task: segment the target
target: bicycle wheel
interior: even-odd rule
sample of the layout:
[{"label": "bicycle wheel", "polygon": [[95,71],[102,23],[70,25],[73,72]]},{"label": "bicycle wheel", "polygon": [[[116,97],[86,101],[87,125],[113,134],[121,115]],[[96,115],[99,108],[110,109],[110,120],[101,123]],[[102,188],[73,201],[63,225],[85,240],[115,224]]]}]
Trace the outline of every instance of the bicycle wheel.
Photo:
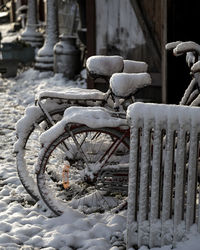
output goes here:
[{"label": "bicycle wheel", "polygon": [[[129,137],[122,138],[122,132],[112,128],[106,128],[92,129],[85,126],[81,126],[76,128],[71,129],[71,133],[66,131],[55,140],[48,144],[50,145],[42,149],[39,156],[37,178],[38,189],[42,198],[48,207],[57,215],[61,215],[67,207],[65,206],[70,206],[85,213],[102,212],[106,211],[118,206],[124,199],[127,195],[128,172],[129,150]],[[123,139],[108,159],[109,153],[121,138]]]},{"label": "bicycle wheel", "polygon": [[[46,121],[46,117],[38,106],[33,106],[26,109],[25,116],[19,120],[16,126],[17,142],[16,140],[14,151],[16,154],[16,162],[18,175],[21,182],[25,189],[35,201],[38,201],[40,198],[36,183],[35,172],[34,164],[35,164],[40,148],[39,137],[41,133],[49,127]],[[47,109],[50,114],[55,122],[61,119],[65,109],[67,108],[67,105],[56,105],[47,107]]]}]

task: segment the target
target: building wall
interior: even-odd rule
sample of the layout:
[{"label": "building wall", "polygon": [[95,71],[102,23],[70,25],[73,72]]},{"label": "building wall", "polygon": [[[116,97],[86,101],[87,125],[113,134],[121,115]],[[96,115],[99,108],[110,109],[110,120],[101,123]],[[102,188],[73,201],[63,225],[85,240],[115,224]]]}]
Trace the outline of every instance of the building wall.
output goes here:
[{"label": "building wall", "polygon": [[[151,47],[151,43],[149,43],[150,35],[153,35],[153,39],[157,50],[161,50],[161,39],[160,4],[156,5],[157,0],[143,0],[139,1],[123,0],[96,0],[96,54],[111,55],[120,55],[127,59],[144,61],[148,63],[150,72],[153,80],[151,88],[142,90],[138,97],[140,99],[145,99],[148,101],[161,102],[161,61],[159,55],[156,57],[154,52]],[[140,10],[136,13],[134,8],[134,4],[138,4]],[[149,27],[145,28],[143,23],[139,22],[144,20],[144,18]],[[149,34],[146,32],[149,28]]]},{"label": "building wall", "polygon": [[143,11],[143,16],[145,17],[150,29],[150,32],[153,34],[155,42],[159,49],[161,49],[162,37],[162,24],[161,26],[162,20],[162,9],[161,11],[162,5],[162,1],[154,0],[139,0],[138,3]]},{"label": "building wall", "polygon": [[136,16],[132,7],[129,0],[102,0],[100,1],[96,0],[96,53],[99,54],[110,55],[117,54],[121,55],[125,58],[132,59],[141,59],[144,52],[145,39],[141,28],[137,20]]}]

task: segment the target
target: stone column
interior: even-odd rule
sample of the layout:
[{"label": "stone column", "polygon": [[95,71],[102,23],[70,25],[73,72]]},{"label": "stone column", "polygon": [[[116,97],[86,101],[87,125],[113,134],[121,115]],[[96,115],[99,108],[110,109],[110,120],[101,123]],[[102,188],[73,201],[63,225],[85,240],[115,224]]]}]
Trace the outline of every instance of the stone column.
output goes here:
[{"label": "stone column", "polygon": [[57,1],[55,0],[47,0],[46,3],[46,13],[47,17],[46,28],[46,34],[45,41],[43,46],[38,52],[36,56],[36,59],[35,68],[40,70],[42,71],[49,70],[53,70],[54,58],[54,53],[53,49],[58,40],[58,15]]},{"label": "stone column", "polygon": [[43,38],[42,34],[37,31],[37,15],[36,4],[36,0],[28,0],[28,7],[27,18],[27,22],[26,27],[24,31],[21,35],[21,40],[24,41],[34,47],[41,47],[43,42]]}]

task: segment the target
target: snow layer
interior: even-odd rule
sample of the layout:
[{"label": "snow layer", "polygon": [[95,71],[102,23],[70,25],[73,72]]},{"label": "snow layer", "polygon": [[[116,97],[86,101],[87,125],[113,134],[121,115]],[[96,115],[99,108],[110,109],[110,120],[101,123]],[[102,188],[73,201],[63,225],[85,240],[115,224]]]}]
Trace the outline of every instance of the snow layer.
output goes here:
[{"label": "snow layer", "polygon": [[[98,214],[89,216],[86,216],[71,209],[66,210],[65,214],[58,218],[51,218],[52,214],[45,207],[42,203],[33,204],[34,202],[25,191],[20,182],[16,172],[15,159],[11,152],[16,139],[15,124],[23,115],[24,109],[27,105],[22,100],[30,99],[28,103],[33,104],[34,96],[33,92],[37,93],[38,89],[51,89],[51,80],[56,83],[56,76],[51,79],[51,73],[47,73],[40,77],[40,84],[38,80],[39,71],[28,70],[14,79],[0,81],[0,105],[1,109],[0,116],[1,122],[0,126],[1,140],[0,144],[1,152],[0,158],[1,162],[0,185],[0,219],[1,217],[0,230],[1,234],[0,239],[0,247],[7,249],[21,249],[26,247],[30,249],[74,249],[85,249],[108,250],[115,246],[116,250],[118,245],[123,245],[123,236],[125,231],[126,221],[126,212],[117,215],[107,214],[102,215]],[[64,77],[57,87],[67,88]],[[50,79],[49,83],[44,84],[45,79]],[[79,85],[74,82],[73,87]],[[31,92],[33,96],[30,101]],[[28,91],[29,87],[31,91]]]},{"label": "snow layer", "polygon": [[128,60],[124,60],[124,67],[123,72],[126,73],[139,73],[146,72],[148,68],[148,64],[145,62],[140,61]]},{"label": "snow layer", "polygon": [[[68,88],[70,86],[80,86],[80,82],[68,82],[59,75],[53,76],[50,72],[46,73],[41,73],[31,69],[19,74],[16,78],[0,80],[0,121],[0,131],[1,137],[0,146],[1,150],[0,159],[1,163],[0,184],[0,233],[0,246],[5,249],[48,249],[55,250],[53,249],[69,250],[74,248],[81,250],[119,250],[118,246],[123,246],[126,229],[126,211],[113,215],[108,213],[103,215],[99,214],[86,216],[70,209],[60,217],[55,218],[51,218],[51,214],[40,202],[35,204],[23,188],[16,173],[15,158],[12,152],[14,143],[16,139],[15,124],[23,115],[26,105],[34,103],[34,95],[43,90],[47,91],[54,88],[59,90]],[[200,240],[198,235],[193,234],[189,238],[189,240],[176,246],[175,250],[199,250]],[[154,250],[170,250],[171,246],[151,249]],[[147,249],[143,246],[140,250]]]},{"label": "snow layer", "polygon": [[85,125],[91,128],[112,127],[124,126],[127,125],[126,119],[117,118],[112,116],[112,112],[111,112],[104,108],[98,107],[71,107],[65,110],[64,114],[63,119],[48,130],[43,133],[40,137],[40,141],[43,146],[47,145],[55,139],[60,135],[65,132],[65,129],[68,124],[73,123],[80,123]]},{"label": "snow layer", "polygon": [[111,76],[113,73],[122,72],[124,66],[123,59],[121,56],[92,56],[90,57],[89,57],[86,63],[86,66],[89,72],[92,74],[96,75]]},{"label": "snow layer", "polygon": [[[132,128],[131,135],[131,143],[129,181],[129,190],[128,229],[130,245],[134,244],[134,240],[131,236],[131,231],[135,232],[133,224],[138,220],[138,241],[139,245],[151,243],[154,246],[162,243],[166,244],[173,241],[176,242],[184,237],[186,230],[190,230],[191,224],[194,231],[198,226],[198,222],[194,222],[194,214],[190,215],[195,198],[192,197],[196,189],[194,185],[195,180],[196,166],[196,161],[198,154],[197,147],[198,135],[200,131],[200,111],[198,107],[193,107],[173,105],[134,103],[128,107],[128,117]],[[188,168],[189,176],[187,186],[187,202],[186,214],[182,222],[181,215],[183,211],[183,199],[185,199],[186,194],[183,195],[184,166],[185,162],[184,156],[185,152],[185,134],[187,130],[190,135],[190,149],[187,155],[189,163]],[[158,218],[159,204],[158,200],[159,196],[159,186],[161,158],[160,154],[163,149],[162,159],[164,163],[164,180],[164,184],[162,199],[162,228]],[[148,211],[147,191],[149,183],[148,183],[150,155],[150,131],[153,130],[153,147],[152,151],[153,155],[152,164],[152,171],[151,195],[150,199],[151,207]],[[173,159],[176,164],[176,178],[173,185],[175,185],[175,194],[173,212],[173,222],[169,224],[170,212],[170,200],[172,188],[171,178],[173,169]],[[138,175],[137,171],[140,172],[139,203],[138,218],[134,218],[136,210],[135,202],[137,194],[135,192],[137,183],[136,179]],[[162,129],[166,130],[165,145],[164,149],[161,148]],[[138,171],[138,148],[141,148],[141,165]],[[137,145],[139,136],[138,132],[138,128],[142,128],[141,144]],[[177,131],[177,146],[174,150],[174,131]],[[149,212],[148,222],[146,219]]]},{"label": "snow layer", "polygon": [[[123,246],[126,233],[126,211],[114,215],[109,213],[103,214],[98,214],[86,216],[70,209],[60,217],[52,218],[50,213],[41,202],[35,203],[26,192],[20,182],[16,172],[15,155],[12,154],[13,149],[13,145],[16,140],[15,124],[23,116],[25,107],[34,104],[34,96],[43,91],[55,90],[60,91],[64,90],[69,87],[85,87],[85,81],[81,76],[77,82],[72,81],[68,81],[60,74],[54,75],[50,72],[41,73],[32,69],[28,69],[24,72],[19,72],[17,77],[9,79],[0,79],[0,156],[1,169],[0,178],[0,248],[11,250],[28,249],[69,250],[73,249],[82,250],[120,250],[119,246]],[[188,236],[188,240],[182,243],[178,243],[174,250],[199,250],[200,240],[199,236],[194,233]],[[165,246],[161,248],[152,248],[152,250],[170,250],[172,246]],[[1,25],[3,35],[8,25]],[[147,247],[141,247],[140,250],[147,250]]]},{"label": "snow layer", "polygon": [[127,113],[128,117],[133,121],[135,121],[141,117],[145,117],[145,120],[147,120],[151,121],[151,118],[154,117],[161,123],[161,122],[169,119],[174,122],[174,124],[180,123],[183,124],[190,126],[190,124],[193,125],[197,124],[199,121],[199,117],[200,111],[198,107],[191,107],[185,106],[171,105],[159,104],[148,103],[148,106],[145,104],[139,102],[129,106]]},{"label": "snow layer", "polygon": [[191,69],[193,73],[200,72],[200,61],[198,61],[195,63],[194,64]]},{"label": "snow layer", "polygon": [[151,78],[149,74],[147,73],[116,73],[114,74],[113,74],[110,80],[110,85],[114,94],[117,96],[122,97],[126,97],[130,95],[130,94],[134,94],[138,89],[142,88],[151,84]]},{"label": "snow layer", "polygon": [[67,89],[69,90],[60,92],[50,91],[44,91],[40,93],[39,94],[38,99],[47,98],[45,97],[54,98],[63,99],[74,100],[78,99],[85,100],[104,100],[106,94],[98,90],[92,89],[73,88],[69,88]]},{"label": "snow layer", "polygon": [[177,41],[175,42],[167,43],[165,47],[168,50],[173,50],[174,55],[177,56],[181,55],[185,53],[186,55],[186,61],[189,67],[190,67],[195,63],[196,57],[195,53],[197,53],[198,57],[200,54],[200,45],[197,44],[197,43],[190,41],[185,42]]},{"label": "snow layer", "polygon": [[166,50],[171,50],[175,48],[176,48],[177,45],[181,43],[181,41],[174,41],[176,42],[171,42],[166,44],[165,46]]},{"label": "snow layer", "polygon": [[188,41],[186,42],[182,42],[177,45],[174,49],[173,51],[175,55],[177,55],[182,54],[188,52],[197,52],[198,55],[200,55],[200,45],[192,41]]}]

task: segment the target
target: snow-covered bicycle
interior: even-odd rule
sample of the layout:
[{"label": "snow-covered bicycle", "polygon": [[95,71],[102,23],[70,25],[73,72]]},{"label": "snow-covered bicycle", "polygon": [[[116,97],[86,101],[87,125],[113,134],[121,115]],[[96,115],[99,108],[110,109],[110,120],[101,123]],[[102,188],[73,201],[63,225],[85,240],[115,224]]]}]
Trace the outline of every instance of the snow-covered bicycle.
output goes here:
[{"label": "snow-covered bicycle", "polygon": [[[89,75],[94,78],[103,78],[109,85],[109,80],[112,74],[118,72],[139,72],[138,79],[146,75],[146,82],[138,83],[131,90],[125,98],[118,98],[113,91],[112,87],[105,93],[94,89],[92,90],[75,88],[67,89],[66,92],[60,92],[48,91],[40,93],[35,106],[28,107],[23,118],[19,120],[16,126],[17,138],[14,151],[16,152],[17,169],[19,177],[25,189],[36,201],[40,199],[36,183],[34,165],[36,161],[40,145],[39,142],[39,138],[40,134],[49,128],[62,118],[64,111],[69,107],[75,106],[88,107],[98,107],[96,106],[104,107],[108,110],[125,110],[128,105],[134,101],[133,95],[138,89],[150,84],[148,72],[147,74],[147,64],[143,62],[138,62],[126,60],[119,56],[95,56],[87,59],[87,68]],[[112,134],[120,138],[120,132],[114,132],[110,129]]]},{"label": "snow-covered bicycle", "polygon": [[[86,213],[97,212],[103,212],[111,209],[115,207],[123,206],[127,195],[128,174],[129,152],[129,129],[127,124],[125,112],[117,112],[99,107],[70,107],[65,112],[62,120],[44,133],[40,137],[42,147],[39,156],[36,170],[38,187],[41,197],[50,209],[57,215],[62,214],[68,205],[77,208]],[[110,80],[110,85],[114,94],[117,98],[115,102],[116,107],[119,107],[120,102],[119,98],[123,98],[135,92],[135,84],[145,85],[149,76],[142,74],[138,80],[138,75],[130,75],[121,73],[117,73],[112,76]],[[180,105],[194,105],[198,98],[195,93],[199,85],[198,72],[195,72],[192,80],[181,101]],[[199,47],[194,43],[190,42],[180,43],[167,44],[168,49],[173,48],[175,54],[197,52]],[[195,65],[194,63],[192,71]]]}]

